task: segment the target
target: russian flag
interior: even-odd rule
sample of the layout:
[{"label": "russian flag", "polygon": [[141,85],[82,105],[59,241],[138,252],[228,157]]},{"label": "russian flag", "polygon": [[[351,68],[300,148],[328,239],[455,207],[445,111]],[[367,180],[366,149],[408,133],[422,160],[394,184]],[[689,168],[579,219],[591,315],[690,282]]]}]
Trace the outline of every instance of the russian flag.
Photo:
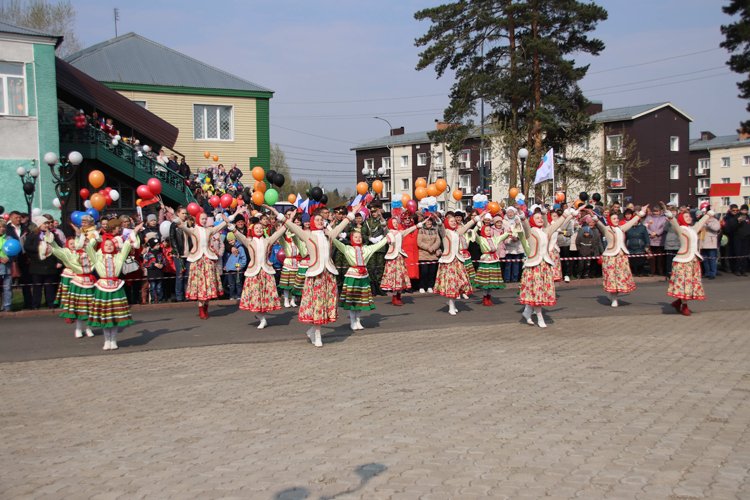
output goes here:
[{"label": "russian flag", "polygon": [[550,150],[545,154],[540,163],[537,169],[534,184],[535,185],[548,180],[552,180],[554,177],[554,157],[553,150],[551,147]]}]

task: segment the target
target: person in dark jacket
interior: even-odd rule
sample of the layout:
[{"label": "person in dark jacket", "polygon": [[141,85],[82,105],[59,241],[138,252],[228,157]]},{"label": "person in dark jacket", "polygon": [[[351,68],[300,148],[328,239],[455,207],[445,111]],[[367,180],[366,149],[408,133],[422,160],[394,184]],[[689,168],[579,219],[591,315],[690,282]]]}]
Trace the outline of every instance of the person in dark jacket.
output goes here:
[{"label": "person in dark jacket", "polygon": [[[182,303],[185,299],[185,290],[187,283],[189,268],[189,263],[186,259],[190,249],[190,239],[185,234],[173,221],[170,226],[169,235],[169,240],[172,251],[175,270],[175,300]],[[187,211],[184,206],[179,206],[175,211],[175,217],[184,223],[188,216]]]},{"label": "person in dark jacket", "polygon": [[598,276],[598,266],[592,258],[600,257],[604,250],[604,248],[601,234],[596,226],[596,219],[590,216],[586,216],[582,221],[582,225],[576,235],[575,243],[580,257],[589,257],[579,261],[579,275],[581,279],[586,279]]},{"label": "person in dark jacket", "polygon": [[733,257],[734,274],[738,276],[748,276],[748,255],[750,255],[750,217],[748,217],[748,205],[744,204],[740,207],[738,212],[733,212],[731,216],[728,215],[725,219],[724,231],[729,236],[730,256]]},{"label": "person in dark jacket", "polygon": [[187,180],[188,179],[190,178],[191,174],[191,170],[184,157],[183,157],[180,162],[178,169],[178,173]]},{"label": "person in dark jacket", "polygon": [[[43,260],[40,256],[40,245],[49,229],[49,221],[44,216],[34,216],[23,246],[28,259],[32,286],[32,299],[31,308],[35,310],[41,308],[42,291],[44,291],[46,307],[50,308],[54,307],[58,277],[60,272],[58,259],[50,255]],[[63,245],[63,242],[58,241],[58,245]]]},{"label": "person in dark jacket", "polygon": [[[650,236],[648,230],[639,220],[631,229],[626,232],[626,246],[631,255],[629,260],[631,271],[633,275],[642,276],[650,275],[646,269],[647,257],[637,255],[647,254],[650,244]],[[626,210],[627,213],[630,209]]]}]

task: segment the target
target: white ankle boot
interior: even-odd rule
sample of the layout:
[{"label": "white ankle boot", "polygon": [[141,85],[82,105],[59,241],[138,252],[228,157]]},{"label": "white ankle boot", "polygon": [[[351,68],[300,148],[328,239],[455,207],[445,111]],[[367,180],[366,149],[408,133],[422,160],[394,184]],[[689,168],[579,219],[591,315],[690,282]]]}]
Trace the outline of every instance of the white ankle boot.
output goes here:
[{"label": "white ankle boot", "polygon": [[290,303],[291,307],[297,307],[296,299],[293,295],[291,299],[290,298]]},{"label": "white ankle boot", "polygon": [[532,319],[532,307],[528,305],[526,305],[522,313],[522,317],[526,320],[527,324],[531,325],[535,325]]},{"label": "white ankle boot", "polygon": [[453,300],[449,300],[448,302],[449,310],[448,308],[448,313],[455,316],[457,313],[457,309]]},{"label": "white ankle boot", "polygon": [[86,328],[85,333],[86,336],[89,337],[94,337],[94,334],[91,328]]},{"label": "white ankle boot", "polygon": [[116,339],[117,335],[117,330],[113,328],[110,334],[110,350],[116,350],[120,347],[118,347]]},{"label": "white ankle boot", "polygon": [[308,338],[311,343],[314,343],[314,333],[315,329],[314,327],[310,327],[306,332],[306,334]]},{"label": "white ankle boot", "polygon": [[259,322],[259,326],[258,324],[257,329],[264,329],[267,325],[267,321],[264,315],[261,315],[256,317],[260,320]]},{"label": "white ankle boot", "polygon": [[104,329],[104,330],[103,334],[105,342],[104,340],[103,350],[110,350],[111,348],[110,336],[109,329]]},{"label": "white ankle boot", "polygon": [[349,311],[350,327],[351,330],[354,331],[358,330],[357,325],[357,319],[355,314],[353,311]]},{"label": "white ankle boot", "polygon": [[75,333],[75,338],[81,338],[83,337],[83,333],[81,329],[76,328]]},{"label": "white ankle boot", "polygon": [[284,301],[284,307],[287,308],[291,307],[291,305],[290,300],[288,296],[285,296]]},{"label": "white ankle boot", "polygon": [[323,345],[320,331],[316,329],[314,332],[313,345],[316,347],[323,347]]},{"label": "white ankle boot", "polygon": [[361,323],[361,319],[357,314],[356,319],[356,329],[359,330],[363,330],[364,328],[362,324]]},{"label": "white ankle boot", "polygon": [[534,311],[537,316],[537,323],[540,328],[546,328],[547,326],[544,320],[542,311],[541,307],[537,307]]}]

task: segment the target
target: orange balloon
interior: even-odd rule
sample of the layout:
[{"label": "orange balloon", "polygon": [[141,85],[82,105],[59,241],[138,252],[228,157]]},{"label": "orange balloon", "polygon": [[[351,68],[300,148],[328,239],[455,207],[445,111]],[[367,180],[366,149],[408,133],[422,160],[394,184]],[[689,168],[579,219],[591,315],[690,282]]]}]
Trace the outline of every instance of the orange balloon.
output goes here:
[{"label": "orange balloon", "polygon": [[262,181],[265,176],[265,171],[263,167],[257,166],[252,169],[252,177],[257,181]]},{"label": "orange balloon", "polygon": [[359,182],[356,186],[357,193],[361,195],[363,195],[367,193],[368,189],[368,184],[365,182]]},{"label": "orange balloon", "polygon": [[562,192],[557,192],[555,195],[555,200],[557,203],[561,203],[565,201],[565,194]]},{"label": "orange balloon", "polygon": [[265,183],[266,182],[261,181],[256,181],[254,185],[254,191],[258,191],[265,194],[267,187]]},{"label": "orange balloon", "polygon": [[426,188],[427,186],[427,182],[425,178],[421,177],[420,177],[416,179],[415,184],[415,188]]},{"label": "orange balloon", "polygon": [[427,195],[431,197],[435,197],[439,195],[440,193],[435,184],[429,184],[426,189],[427,189]]},{"label": "orange balloon", "polygon": [[372,184],[372,188],[375,193],[380,194],[382,193],[383,189],[383,182],[380,180],[374,180]]},{"label": "orange balloon", "polygon": [[499,203],[494,201],[489,203],[488,202],[487,208],[489,212],[493,215],[494,215],[498,214],[501,208]]},{"label": "orange balloon", "polygon": [[232,201],[231,205],[230,203],[230,209],[232,209],[233,210],[237,208],[238,204],[238,200],[239,199],[235,198]]},{"label": "orange balloon", "polygon": [[264,193],[259,191],[255,191],[252,195],[252,201],[255,205],[259,206],[263,204],[264,202]]},{"label": "orange balloon", "polygon": [[213,159],[214,162],[218,162],[219,158],[218,155],[213,155],[212,159]]},{"label": "orange balloon", "polygon": [[106,206],[106,200],[105,196],[99,193],[94,193],[96,194],[91,195],[90,199],[91,207],[99,211],[103,210]]},{"label": "orange balloon", "polygon": [[459,201],[462,199],[463,195],[463,194],[462,190],[458,189],[455,189],[452,194],[454,200]]},{"label": "orange balloon", "polygon": [[428,196],[428,194],[426,186],[420,186],[415,189],[415,196],[417,200],[421,200],[426,197]]},{"label": "orange balloon", "polygon": [[445,179],[441,178],[437,179],[435,183],[435,187],[438,189],[439,193],[443,193],[447,188],[447,183]]},{"label": "orange balloon", "polygon": [[136,201],[136,206],[140,207],[142,203],[142,199],[138,198]]},{"label": "orange balloon", "polygon": [[88,179],[89,183],[93,188],[98,189],[104,184],[105,180],[105,176],[101,171],[97,170],[92,170],[89,174]]},{"label": "orange balloon", "polygon": [[519,192],[518,188],[514,187],[511,187],[509,191],[509,196],[511,199],[515,199]]},{"label": "orange balloon", "polygon": [[407,193],[403,193],[401,199],[403,205],[405,205],[411,200],[411,196]]},{"label": "orange balloon", "polygon": [[293,204],[296,202],[296,195],[294,194],[289,194],[287,199],[288,203]]},{"label": "orange balloon", "polygon": [[204,154],[204,158],[209,159],[211,155],[210,151],[204,151],[203,156]]}]

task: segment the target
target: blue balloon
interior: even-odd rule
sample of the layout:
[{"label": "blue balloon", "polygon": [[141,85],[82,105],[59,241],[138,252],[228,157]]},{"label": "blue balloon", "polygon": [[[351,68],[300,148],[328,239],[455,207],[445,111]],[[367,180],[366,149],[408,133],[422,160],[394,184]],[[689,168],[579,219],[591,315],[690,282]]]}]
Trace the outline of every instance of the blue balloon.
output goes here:
[{"label": "blue balloon", "polygon": [[82,217],[87,214],[84,212],[79,211],[75,211],[71,213],[70,218],[72,223],[79,227],[80,227],[82,222]]},{"label": "blue balloon", "polygon": [[523,200],[518,200],[515,202],[519,205],[525,205],[525,201]]},{"label": "blue balloon", "polygon": [[99,212],[96,209],[92,208],[88,208],[85,213],[93,218],[95,222],[98,222],[100,216]]},{"label": "blue balloon", "polygon": [[19,241],[10,237],[3,245],[2,249],[4,253],[5,253],[7,257],[14,257],[21,253],[21,245]]}]

